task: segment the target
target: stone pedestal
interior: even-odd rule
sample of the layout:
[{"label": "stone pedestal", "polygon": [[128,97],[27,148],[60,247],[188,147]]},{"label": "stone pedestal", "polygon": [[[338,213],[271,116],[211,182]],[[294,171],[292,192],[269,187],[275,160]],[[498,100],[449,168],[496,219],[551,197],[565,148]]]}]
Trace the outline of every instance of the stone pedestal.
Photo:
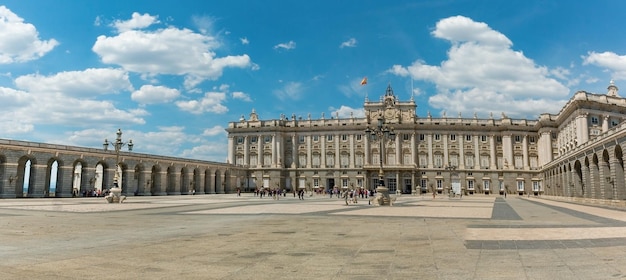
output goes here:
[{"label": "stone pedestal", "polygon": [[374,205],[381,206],[391,206],[393,205],[393,201],[390,196],[388,188],[383,186],[378,186],[376,189],[376,196],[372,199],[374,203]]},{"label": "stone pedestal", "polygon": [[110,192],[105,198],[108,203],[121,203],[125,200],[126,196],[121,195],[121,188],[117,187],[115,187],[110,189]]}]

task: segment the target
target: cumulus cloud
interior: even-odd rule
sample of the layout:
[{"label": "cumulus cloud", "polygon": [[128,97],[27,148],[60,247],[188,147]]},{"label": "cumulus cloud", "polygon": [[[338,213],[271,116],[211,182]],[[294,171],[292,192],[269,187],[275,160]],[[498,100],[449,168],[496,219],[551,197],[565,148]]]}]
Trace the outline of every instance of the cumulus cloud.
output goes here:
[{"label": "cumulus cloud", "polygon": [[207,112],[219,114],[226,113],[228,110],[228,108],[222,104],[226,99],[226,94],[223,92],[206,92],[202,99],[196,100],[180,101],[176,102],[177,107],[184,111],[189,112],[193,114],[201,114]]},{"label": "cumulus cloud", "polygon": [[21,63],[37,59],[43,56],[59,44],[55,39],[45,40],[40,40],[38,32],[34,25],[24,22],[24,20],[4,6],[0,6],[0,64]]},{"label": "cumulus cloud", "polygon": [[128,73],[120,69],[104,68],[90,68],[82,71],[70,71],[62,72],[49,76],[45,76],[38,74],[31,74],[19,77],[15,79],[15,83],[18,88],[31,92],[38,93],[60,93],[67,96],[82,97],[92,97],[96,95],[118,93],[122,91],[128,91],[132,90],[132,86],[129,80]]},{"label": "cumulus cloud", "polygon": [[435,37],[451,41],[451,46],[448,52],[448,58],[439,65],[429,65],[420,59],[407,66],[395,65],[387,71],[399,76],[409,76],[416,80],[426,81],[436,85],[437,93],[428,100],[432,107],[455,112],[461,112],[468,117],[475,112],[484,115],[496,108],[501,108],[513,117],[536,117],[541,113],[556,113],[567,97],[569,89],[549,75],[565,75],[564,71],[552,71],[544,66],[536,65],[534,61],[524,56],[522,52],[511,49],[512,43],[505,35],[492,29],[486,24],[460,15],[440,20],[431,34]]},{"label": "cumulus cloud", "polygon": [[102,35],[98,37],[92,48],[95,53],[99,55],[103,63],[119,65],[127,71],[156,75],[160,74],[185,76],[185,85],[188,89],[193,87],[205,80],[215,80],[221,76],[225,68],[233,67],[240,68],[254,67],[249,56],[245,54],[241,55],[231,55],[219,57],[216,53],[221,44],[215,37],[194,32],[188,29],[180,29],[172,27],[153,30],[128,30],[111,37]]},{"label": "cumulus cloud", "polygon": [[149,104],[166,103],[178,98],[180,94],[179,90],[170,88],[163,86],[143,85],[139,90],[135,91],[131,94],[131,99],[141,104]]},{"label": "cumulus cloud", "polygon": [[132,15],[130,20],[123,21],[121,20],[115,20],[112,24],[113,27],[116,28],[119,33],[135,29],[142,29],[150,26],[154,24],[159,23],[157,16],[152,16],[147,13],[142,15],[136,12],[135,11]]},{"label": "cumulus cloud", "polygon": [[238,99],[243,101],[250,102],[252,101],[249,95],[243,92],[233,92],[232,95],[233,99]]},{"label": "cumulus cloud", "polygon": [[356,47],[357,41],[355,38],[350,38],[350,39],[346,41],[341,43],[339,47],[341,48],[348,47]]},{"label": "cumulus cloud", "polygon": [[612,74],[612,78],[620,80],[626,80],[626,55],[619,55],[615,53],[611,52],[604,52],[600,53],[594,52],[589,52],[587,56],[583,56],[583,65],[593,65],[609,70]]},{"label": "cumulus cloud", "polygon": [[359,118],[365,117],[365,113],[363,108],[352,108],[348,106],[343,105],[339,108],[330,107],[329,109],[330,110],[333,117],[338,116],[340,118],[348,118],[352,117]]},{"label": "cumulus cloud", "polygon": [[287,82],[282,88],[274,90],[273,92],[276,97],[282,100],[291,99],[291,100],[295,100],[299,99],[301,94],[303,90],[303,86],[302,83],[298,82]]},{"label": "cumulus cloud", "polygon": [[208,128],[203,131],[202,136],[213,136],[222,135],[226,135],[226,133],[225,128],[219,125],[217,125],[211,128]]},{"label": "cumulus cloud", "polygon": [[288,50],[295,49],[296,45],[297,44],[293,41],[290,41],[286,43],[281,43],[274,46],[274,49],[283,49]]}]

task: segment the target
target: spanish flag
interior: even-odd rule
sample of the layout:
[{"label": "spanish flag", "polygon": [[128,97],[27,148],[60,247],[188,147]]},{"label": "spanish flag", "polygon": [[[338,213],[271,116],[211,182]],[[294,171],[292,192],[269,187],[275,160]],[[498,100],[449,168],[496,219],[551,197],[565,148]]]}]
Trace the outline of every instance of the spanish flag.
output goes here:
[{"label": "spanish flag", "polygon": [[367,77],[364,77],[360,84],[362,85],[366,85],[367,83]]}]

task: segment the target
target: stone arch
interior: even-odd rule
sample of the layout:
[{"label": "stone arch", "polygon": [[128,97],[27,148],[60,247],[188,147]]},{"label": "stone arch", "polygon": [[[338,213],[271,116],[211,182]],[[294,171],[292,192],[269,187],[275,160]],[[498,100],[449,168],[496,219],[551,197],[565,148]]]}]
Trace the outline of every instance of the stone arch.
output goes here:
[{"label": "stone arch", "polygon": [[5,155],[0,153],[0,198],[8,197],[6,192],[11,192],[7,190],[5,191],[5,182],[9,182],[9,184],[11,184],[9,181],[10,176],[7,172],[6,168],[7,164],[7,159]]},{"label": "stone arch", "polygon": [[148,183],[151,195],[155,196],[162,195],[164,194],[163,183],[161,179],[161,168],[162,167],[157,164],[152,166],[151,171],[150,178]]},{"label": "stone arch", "polygon": [[600,172],[602,175],[601,179],[602,185],[601,183],[602,189],[600,198],[605,199],[613,199],[614,178],[611,174],[611,170],[610,161],[611,158],[607,149],[603,149],[602,154],[602,160],[600,163]]},{"label": "stone arch", "polygon": [[[58,194],[64,193],[63,186],[63,174],[64,170],[63,165],[63,161],[57,157],[53,157],[48,159],[46,166],[46,172],[44,184],[43,197],[56,196],[58,192]],[[51,191],[55,191],[52,194]]]},{"label": "stone arch", "polygon": [[180,185],[180,193],[185,195],[189,194],[191,181],[190,181],[187,167],[182,167],[180,170],[179,187]]},{"label": "stone arch", "polygon": [[197,167],[193,169],[193,172],[191,182],[191,190],[192,194],[203,193],[202,188],[201,172],[200,171]]},{"label": "stone arch", "polygon": [[135,184],[131,187],[128,189],[133,191],[133,195],[137,196],[142,194],[146,191],[143,186],[146,186],[146,180],[144,170],[145,172],[145,166],[141,163],[139,163],[134,166],[134,173],[133,175]]},{"label": "stone arch", "polygon": [[[23,155],[18,161],[17,175],[13,181],[15,189],[16,197],[33,197],[35,193],[42,193],[43,190],[39,191],[36,191],[36,183],[40,183],[35,179],[37,174],[37,170],[33,167],[37,165],[37,161],[35,157],[28,155]],[[26,190],[23,188],[26,187]]]},{"label": "stone arch", "polygon": [[204,186],[203,193],[206,194],[214,194],[215,192],[214,185],[215,187],[214,182],[215,182],[213,177],[214,175],[214,173],[212,173],[210,168],[206,168],[204,172]]},{"label": "stone arch", "polygon": [[220,170],[218,169],[216,169],[214,174],[214,178],[213,185],[215,189],[215,193],[224,193],[223,178],[222,180],[221,174],[222,174]]},{"label": "stone arch", "polygon": [[580,160],[576,160],[574,163],[574,173],[573,171],[574,185],[575,189],[578,196],[584,196],[585,194],[585,186],[583,182],[582,165],[580,162]]},{"label": "stone arch", "polygon": [[593,153],[592,156],[590,163],[590,169],[592,184],[592,198],[599,198],[601,197],[600,193],[601,187],[600,182],[599,161],[597,153]]},{"label": "stone arch", "polygon": [[172,165],[167,168],[166,179],[165,191],[167,195],[172,195],[175,193],[176,189],[176,176],[178,172],[176,172],[176,168]]},{"label": "stone arch", "polygon": [[626,199],[626,181],[624,169],[624,155],[623,150],[621,145],[616,145],[614,153],[616,161],[615,174],[616,199],[622,200]]},{"label": "stone arch", "polygon": [[88,174],[87,170],[88,168],[88,164],[85,160],[81,159],[77,159],[73,162],[72,167],[71,196],[81,196],[82,193],[87,191],[87,190],[91,181],[92,182],[93,178],[87,178]]}]

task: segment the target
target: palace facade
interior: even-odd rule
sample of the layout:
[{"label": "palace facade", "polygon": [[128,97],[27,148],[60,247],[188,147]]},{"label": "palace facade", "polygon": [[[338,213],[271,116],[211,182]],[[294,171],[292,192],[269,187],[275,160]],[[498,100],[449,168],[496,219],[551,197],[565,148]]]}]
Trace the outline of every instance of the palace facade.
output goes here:
[{"label": "palace facade", "polygon": [[[381,179],[390,192],[415,194],[427,192],[447,193],[451,190],[467,193],[501,194],[505,192],[513,194],[545,194],[567,196],[579,196],[606,199],[626,199],[622,146],[626,147],[626,129],[621,128],[626,116],[626,100],[618,96],[618,89],[611,81],[606,94],[596,94],[583,91],[577,91],[557,114],[542,114],[535,120],[510,118],[503,112],[500,116],[487,118],[452,116],[433,117],[429,114],[425,117],[417,117],[415,100],[402,101],[397,98],[390,84],[379,101],[364,100],[365,117],[329,118],[312,119],[310,115],[305,119],[281,115],[279,119],[262,120],[253,109],[248,119],[243,118],[228,125],[228,162],[246,170],[246,178],[242,178],[240,187],[247,190],[258,188],[305,189],[357,188],[374,189]],[[371,131],[387,132],[376,134]]]}]

